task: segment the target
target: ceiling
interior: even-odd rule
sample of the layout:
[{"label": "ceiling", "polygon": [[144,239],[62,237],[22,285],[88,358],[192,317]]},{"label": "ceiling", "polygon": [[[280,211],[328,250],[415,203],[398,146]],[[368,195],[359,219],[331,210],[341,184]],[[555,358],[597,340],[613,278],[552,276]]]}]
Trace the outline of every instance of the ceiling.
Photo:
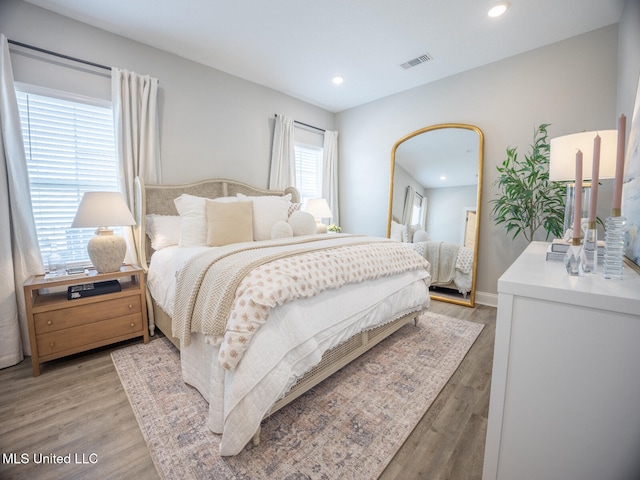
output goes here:
[{"label": "ceiling", "polygon": [[[334,112],[338,112],[433,81],[618,22],[625,0],[510,0],[510,9],[500,18],[489,18],[486,11],[498,0],[141,0],[26,0],[30,3],[100,28],[274,89]],[[408,69],[401,68],[403,63],[425,54],[434,59]],[[336,73],[344,77],[344,84],[333,85],[331,79]]]},{"label": "ceiling", "polygon": [[478,174],[480,139],[476,131],[470,129],[454,128],[444,128],[428,131],[410,138],[399,145],[395,152],[395,162],[402,167],[421,185],[427,189],[478,185]]}]

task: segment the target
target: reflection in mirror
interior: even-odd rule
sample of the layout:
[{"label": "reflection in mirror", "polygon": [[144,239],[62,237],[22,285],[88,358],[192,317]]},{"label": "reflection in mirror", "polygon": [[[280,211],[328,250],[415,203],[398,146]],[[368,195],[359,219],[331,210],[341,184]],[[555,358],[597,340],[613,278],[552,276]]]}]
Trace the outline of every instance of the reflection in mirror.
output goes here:
[{"label": "reflection in mirror", "polygon": [[392,149],[391,160],[391,173],[387,237],[407,243],[431,262],[431,298],[473,307],[475,303],[475,293],[481,197],[483,150],[483,135],[480,129],[472,125],[458,124],[441,124],[420,129],[398,140]]}]

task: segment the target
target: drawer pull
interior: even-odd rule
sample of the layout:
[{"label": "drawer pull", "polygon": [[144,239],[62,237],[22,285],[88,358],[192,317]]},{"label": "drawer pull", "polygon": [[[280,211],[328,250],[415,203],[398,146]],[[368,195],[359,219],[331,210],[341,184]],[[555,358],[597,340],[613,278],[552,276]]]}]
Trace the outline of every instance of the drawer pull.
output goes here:
[{"label": "drawer pull", "polygon": [[130,325],[130,327],[134,327],[135,325],[136,324],[132,322]]},{"label": "drawer pull", "polygon": [[47,323],[47,325],[52,325],[53,321],[52,323],[52,320],[48,320]]},{"label": "drawer pull", "polygon": [[50,347],[54,347],[55,346],[55,342],[51,341],[50,343]]},{"label": "drawer pull", "polygon": [[133,307],[133,305],[131,304],[129,304],[129,308],[132,309]]}]

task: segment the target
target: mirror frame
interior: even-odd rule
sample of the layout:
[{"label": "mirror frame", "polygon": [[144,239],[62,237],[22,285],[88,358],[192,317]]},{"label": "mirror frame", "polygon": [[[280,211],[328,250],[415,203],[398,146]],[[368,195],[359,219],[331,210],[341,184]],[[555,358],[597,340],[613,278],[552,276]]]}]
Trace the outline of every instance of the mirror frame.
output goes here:
[{"label": "mirror frame", "polygon": [[424,133],[431,131],[449,128],[454,128],[471,130],[477,133],[479,138],[478,161],[477,209],[476,207],[477,216],[476,233],[474,241],[474,257],[472,271],[472,281],[470,294],[468,298],[461,300],[447,297],[435,294],[430,294],[431,299],[474,308],[475,304],[479,243],[481,214],[481,203],[482,197],[484,137],[483,132],[477,127],[473,125],[457,123],[444,123],[425,127],[415,131],[399,139],[394,145],[391,152],[391,163],[387,231],[387,238],[391,237],[391,227],[393,215],[392,210],[393,206],[394,180],[396,153],[399,146],[412,138]]}]

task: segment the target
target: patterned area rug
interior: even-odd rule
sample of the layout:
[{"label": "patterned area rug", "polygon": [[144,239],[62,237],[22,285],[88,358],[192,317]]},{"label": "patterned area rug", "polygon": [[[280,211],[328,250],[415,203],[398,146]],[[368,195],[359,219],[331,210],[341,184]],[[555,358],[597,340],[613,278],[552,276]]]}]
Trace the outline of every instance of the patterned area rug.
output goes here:
[{"label": "patterned area rug", "polygon": [[263,422],[260,445],[247,447],[236,457],[219,457],[218,452],[219,437],[205,426],[208,405],[197,391],[182,383],[178,351],[163,337],[146,344],[138,344],[113,352],[112,357],[159,474],[163,479],[376,479],[385,468],[455,371],[482,329],[483,325],[428,312],[421,317],[417,329],[411,322],[355,361]]}]

